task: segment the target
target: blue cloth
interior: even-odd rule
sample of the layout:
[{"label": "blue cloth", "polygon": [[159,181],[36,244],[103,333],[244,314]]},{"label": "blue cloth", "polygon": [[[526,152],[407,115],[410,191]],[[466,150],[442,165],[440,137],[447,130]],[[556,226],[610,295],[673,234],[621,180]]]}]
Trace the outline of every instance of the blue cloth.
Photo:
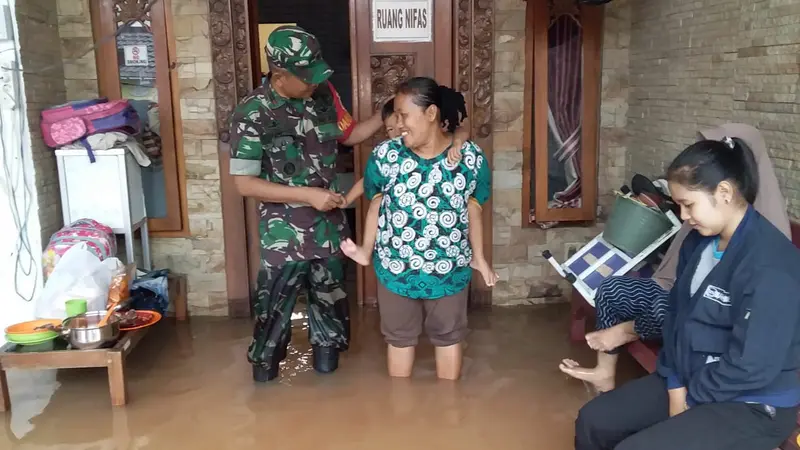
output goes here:
[{"label": "blue cloth", "polygon": [[800,253],[789,240],[766,219],[750,207],[731,239],[721,260],[700,285],[694,295],[690,295],[690,284],[702,252],[714,239],[692,231],[681,246],[676,282],[671,292],[663,333],[664,345],[658,359],[658,371],[666,380],[668,389],[686,387],[688,405],[731,401],[738,402],[761,403],[776,407],[794,407],[800,403],[800,324]]},{"label": "blue cloth", "polygon": [[130,309],[156,311],[163,315],[168,311],[169,305],[168,282],[168,268],[151,272],[133,281],[131,288],[131,298]]}]

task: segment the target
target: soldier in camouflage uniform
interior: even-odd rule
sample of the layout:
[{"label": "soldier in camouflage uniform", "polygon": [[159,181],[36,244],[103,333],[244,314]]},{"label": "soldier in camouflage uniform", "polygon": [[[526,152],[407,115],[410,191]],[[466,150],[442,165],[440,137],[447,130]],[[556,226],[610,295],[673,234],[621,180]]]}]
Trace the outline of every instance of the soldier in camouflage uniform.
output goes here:
[{"label": "soldier in camouflage uniform", "polygon": [[262,262],[254,308],[257,318],[252,342],[248,350],[248,359],[252,365],[255,381],[267,381],[277,377],[279,364],[285,357],[291,334],[291,315],[300,289],[308,288],[309,333],[314,355],[314,368],[321,373],[336,371],[339,353],[349,347],[349,309],[343,286],[344,270],[339,248],[348,231],[343,209],[344,199],[339,190],[336,177],[337,141],[349,145],[358,144],[373,135],[382,125],[380,114],[356,125],[341,103],[338,93],[328,81],[332,71],[322,58],[320,47],[313,35],[296,26],[284,26],[275,30],[268,39],[266,50],[270,73],[266,82],[242,101],[234,112],[231,125],[232,138],[230,172],[241,195],[259,199]]}]

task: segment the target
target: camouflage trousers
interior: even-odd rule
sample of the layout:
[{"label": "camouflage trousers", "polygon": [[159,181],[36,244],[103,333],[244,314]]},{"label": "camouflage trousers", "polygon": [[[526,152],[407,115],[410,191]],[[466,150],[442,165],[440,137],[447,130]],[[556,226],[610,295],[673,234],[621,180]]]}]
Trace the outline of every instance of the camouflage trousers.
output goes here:
[{"label": "camouflage trousers", "polygon": [[252,342],[249,347],[247,356],[250,363],[268,368],[279,363],[286,355],[286,350],[291,338],[291,317],[300,289],[308,289],[308,305],[309,339],[312,346],[333,347],[343,351],[349,347],[350,327],[349,307],[343,287],[344,275],[343,261],[336,257],[315,260],[288,262],[281,266],[262,268],[259,274],[258,285],[258,292],[253,305],[256,318]]}]

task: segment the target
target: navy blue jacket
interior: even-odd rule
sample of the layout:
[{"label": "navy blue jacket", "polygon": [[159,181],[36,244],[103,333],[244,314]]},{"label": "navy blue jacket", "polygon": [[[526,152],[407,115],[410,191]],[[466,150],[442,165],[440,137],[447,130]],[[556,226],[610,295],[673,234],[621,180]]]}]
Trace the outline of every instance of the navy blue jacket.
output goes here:
[{"label": "navy blue jacket", "polygon": [[707,403],[732,401],[758,403],[779,407],[792,407],[800,404],[800,262],[800,251],[764,217],[750,207],[731,239],[720,262],[708,275],[694,295],[690,295],[690,284],[702,252],[713,238],[705,237],[692,230],[681,247],[675,285],[671,291],[663,332],[664,344],[658,359],[658,373],[666,378],[668,389],[687,387],[687,402],[690,406]]}]

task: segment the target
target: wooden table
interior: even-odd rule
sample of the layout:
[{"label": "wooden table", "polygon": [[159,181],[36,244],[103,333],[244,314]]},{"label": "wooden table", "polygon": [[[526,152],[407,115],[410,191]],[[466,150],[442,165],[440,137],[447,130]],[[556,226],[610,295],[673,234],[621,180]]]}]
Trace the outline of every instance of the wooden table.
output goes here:
[{"label": "wooden table", "polygon": [[73,350],[67,349],[67,345],[62,339],[56,339],[53,350],[45,351],[25,351],[26,348],[9,343],[0,348],[0,411],[10,411],[10,400],[6,375],[5,371],[11,369],[62,369],[107,367],[111,402],[115,406],[124,406],[127,401],[125,370],[125,359],[142,339],[150,327],[123,333],[115,345],[108,348],[92,350]]}]

